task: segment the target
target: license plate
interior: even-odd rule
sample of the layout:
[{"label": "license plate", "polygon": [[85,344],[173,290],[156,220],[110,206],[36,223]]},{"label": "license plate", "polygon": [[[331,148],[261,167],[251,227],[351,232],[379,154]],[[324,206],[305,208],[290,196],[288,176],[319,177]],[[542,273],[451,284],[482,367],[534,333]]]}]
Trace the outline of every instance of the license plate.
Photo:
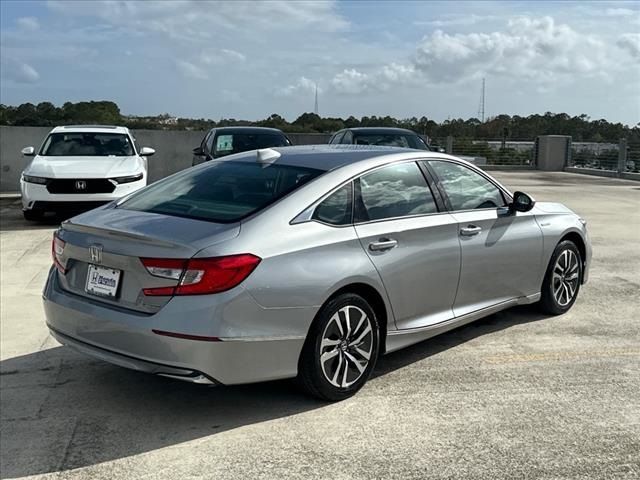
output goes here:
[{"label": "license plate", "polygon": [[117,292],[121,271],[89,264],[85,291],[87,292],[96,295],[108,297],[115,297]]}]

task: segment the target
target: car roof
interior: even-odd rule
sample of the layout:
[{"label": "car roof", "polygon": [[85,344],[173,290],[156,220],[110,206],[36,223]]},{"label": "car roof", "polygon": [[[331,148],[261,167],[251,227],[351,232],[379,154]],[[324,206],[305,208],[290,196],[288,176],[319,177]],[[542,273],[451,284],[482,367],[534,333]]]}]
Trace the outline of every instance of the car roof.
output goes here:
[{"label": "car roof", "polygon": [[65,126],[58,126],[52,129],[50,133],[60,133],[64,132],[71,133],[87,132],[100,133],[119,133],[124,134],[129,133],[129,128],[121,126],[103,125],[67,125]]},{"label": "car roof", "polygon": [[357,133],[380,134],[403,134],[418,135],[413,131],[402,128],[390,127],[355,127],[344,129]]},{"label": "car roof", "polygon": [[[325,171],[333,170],[342,166],[354,164],[358,162],[386,156],[396,156],[404,153],[409,158],[419,155],[424,158],[430,151],[384,146],[355,145],[343,144],[336,145],[330,144],[322,145],[313,145],[278,147],[272,147],[267,150],[274,150],[280,153],[280,157],[272,163],[280,165],[308,168],[313,168]],[[257,155],[255,151],[244,152],[223,157],[217,161],[229,161],[252,162],[257,161]]]},{"label": "car roof", "polygon": [[210,130],[216,130],[217,132],[230,133],[261,134],[269,133],[272,134],[276,133],[279,134],[284,135],[282,131],[278,129],[274,128],[263,127],[245,126],[227,126],[225,127],[215,127]]}]

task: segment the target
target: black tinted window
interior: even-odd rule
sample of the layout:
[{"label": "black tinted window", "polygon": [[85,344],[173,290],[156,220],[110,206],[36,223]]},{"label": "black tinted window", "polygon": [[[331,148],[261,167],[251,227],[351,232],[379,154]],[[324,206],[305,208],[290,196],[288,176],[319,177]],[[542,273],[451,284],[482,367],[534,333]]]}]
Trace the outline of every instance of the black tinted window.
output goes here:
[{"label": "black tinted window", "polygon": [[289,145],[286,138],[282,135],[276,134],[265,134],[225,133],[221,132],[216,135],[213,147],[213,156],[217,158],[235,153],[264,148],[283,146]]},{"label": "black tinted window", "polygon": [[429,163],[435,171],[439,179],[441,187],[445,190],[451,204],[452,210],[464,210],[490,208],[496,208],[505,205],[505,200],[500,190],[494,184],[478,173],[462,165],[450,162],[442,161],[430,161]]},{"label": "black tinted window", "polygon": [[342,141],[341,140],[345,133],[346,132],[343,131],[336,133],[331,139],[329,143],[330,144],[338,144]]},{"label": "black tinted window", "polygon": [[140,192],[121,204],[121,208],[185,217],[224,223],[236,221],[264,208],[322,173],[322,170],[273,164],[266,167],[259,163],[220,161],[210,163],[208,167],[188,170],[179,175],[162,180]]},{"label": "black tinted window", "polygon": [[70,132],[68,133],[53,133],[48,136],[41,150],[41,155],[52,156],[129,156],[134,155],[134,151],[128,135],[124,134],[101,133],[97,132]]},{"label": "black tinted window", "polygon": [[313,218],[323,222],[335,225],[346,225],[351,223],[352,209],[352,184],[349,183],[332,194],[319,204],[314,213]]},{"label": "black tinted window", "polygon": [[433,213],[437,212],[437,207],[428,185],[422,173],[415,162],[394,165],[377,170],[360,178],[360,193],[357,204],[357,221],[365,221]]}]

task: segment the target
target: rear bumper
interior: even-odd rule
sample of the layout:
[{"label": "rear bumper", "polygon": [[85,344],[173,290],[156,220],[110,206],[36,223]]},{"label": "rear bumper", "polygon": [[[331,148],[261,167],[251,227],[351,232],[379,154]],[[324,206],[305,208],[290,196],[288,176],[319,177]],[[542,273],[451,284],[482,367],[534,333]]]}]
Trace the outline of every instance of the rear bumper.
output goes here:
[{"label": "rear bumper", "polygon": [[[64,291],[59,287],[56,270],[51,269],[43,295],[44,308],[47,324],[53,336],[63,344],[71,346],[84,353],[124,367],[199,383],[239,384],[296,377],[298,361],[308,327],[315,313],[314,309],[263,309],[241,289],[233,294],[227,293],[215,295],[222,306],[202,305],[203,298],[176,297],[157,313],[150,315],[111,307]],[[220,341],[205,341],[157,335],[153,330],[176,332],[199,336],[218,337]],[[281,324],[284,320],[291,325],[290,334],[285,336],[274,322]],[[262,323],[261,331],[245,328],[251,323]],[[235,322],[235,327],[230,326],[229,321]]]}]

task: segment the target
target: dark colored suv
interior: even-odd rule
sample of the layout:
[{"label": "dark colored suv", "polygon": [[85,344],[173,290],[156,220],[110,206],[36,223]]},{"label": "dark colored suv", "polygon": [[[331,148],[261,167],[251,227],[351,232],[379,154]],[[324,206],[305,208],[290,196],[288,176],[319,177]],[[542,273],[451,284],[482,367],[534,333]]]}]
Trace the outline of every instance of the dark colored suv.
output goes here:
[{"label": "dark colored suv", "polygon": [[431,150],[424,140],[413,131],[399,128],[379,127],[361,127],[355,128],[344,129],[335,133],[329,141],[329,144],[349,144],[366,145],[389,146],[425,150],[429,151]]},{"label": "dark colored suv", "polygon": [[196,165],[209,160],[222,157],[228,155],[261,148],[278,147],[291,145],[290,140],[285,136],[283,132],[277,129],[260,127],[222,127],[211,129],[205,136],[200,146],[193,149],[193,159],[192,164]]}]

